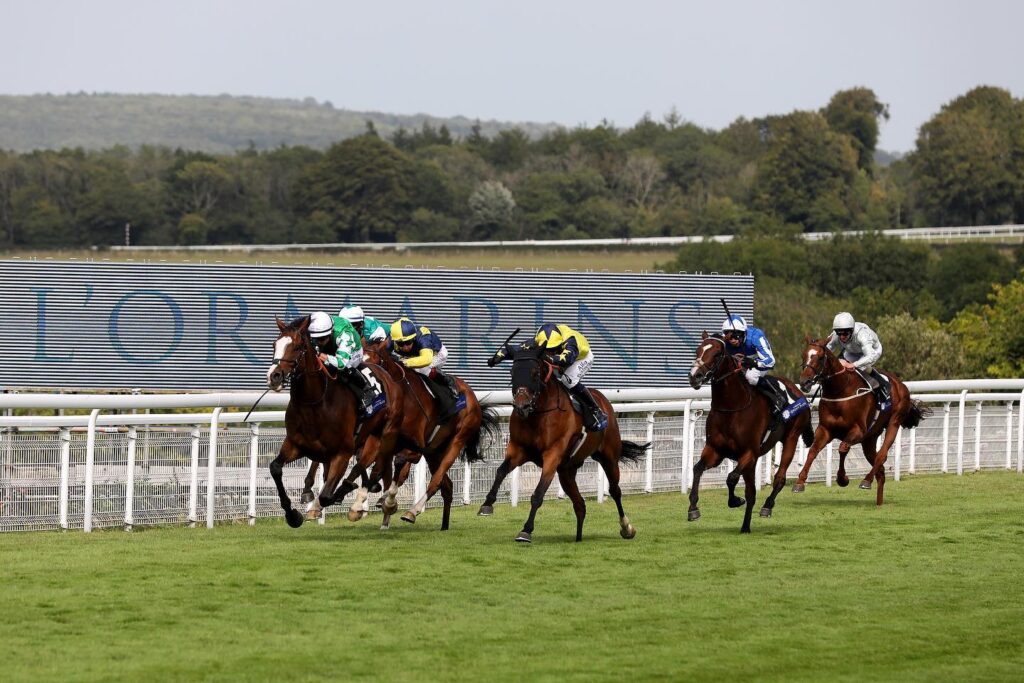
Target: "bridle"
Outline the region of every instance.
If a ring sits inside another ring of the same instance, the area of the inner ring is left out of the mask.
[[[848,369],[840,364],[840,370],[826,375],[825,372],[827,364],[827,360],[831,353],[822,343],[811,341],[808,346],[817,348],[822,351],[822,359],[817,369],[809,363],[804,363],[801,369],[809,369],[815,373],[810,380],[810,384],[817,384],[820,386],[823,382],[846,372]]]
[[[735,368],[719,376],[718,372],[727,357],[732,358],[732,354],[728,353],[728,347],[725,339],[717,336],[708,336],[706,340],[713,340],[722,344],[722,351],[713,363],[709,364],[704,362],[702,357],[695,358],[695,367],[708,368],[702,375],[701,382],[702,386],[709,376],[711,385],[723,382],[733,375],[743,371],[743,366],[738,364]],[[746,403],[738,408],[730,409],[712,406],[710,411],[722,413],[737,413],[746,410],[753,402],[753,392],[747,383],[743,382],[747,397]]]
[[[327,370],[322,361],[317,356],[318,367],[316,371],[303,370],[300,374],[299,369],[304,364],[305,354],[312,348],[311,341],[304,338],[300,348],[293,358],[283,358],[275,357],[271,360],[286,374],[282,386],[290,386],[297,375],[307,376],[313,374],[324,374],[323,390],[319,399],[314,401],[299,401],[306,405],[316,405],[324,402],[329,386],[329,376]],[[291,364],[291,370],[286,371],[284,367],[285,362]]]
[[[544,414],[542,413],[565,410],[561,405],[561,391],[559,393],[555,407],[542,410],[536,410],[536,404],[544,388],[551,379],[554,373],[555,365],[545,359],[538,357],[513,358],[513,369],[516,362],[536,364],[537,368],[530,369],[530,379],[536,382],[538,388],[534,389],[524,384],[518,387],[513,387],[513,401],[518,397],[526,396],[526,405],[530,410],[531,415]],[[547,370],[542,379],[536,371],[541,363],[547,366]]]

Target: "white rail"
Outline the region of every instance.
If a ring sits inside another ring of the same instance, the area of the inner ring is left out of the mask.
[[[88,409],[83,415],[0,415],[0,531],[26,529],[66,529],[160,523],[214,524],[216,520],[249,519],[280,514],[277,497],[265,469],[283,439],[283,410],[254,411],[245,425],[245,412],[222,410],[254,401],[258,392],[146,396],[0,395],[0,409]],[[936,412],[917,429],[899,437],[889,461],[895,479],[922,471],[957,471],[999,468],[1024,471],[1024,424],[1020,407],[1024,401],[1024,380],[955,380],[909,383],[916,396]],[[707,392],[687,389],[609,391],[625,439],[649,443],[641,467],[623,469],[624,492],[689,491],[692,468],[703,442],[704,412],[710,407]],[[464,504],[483,499],[503,452],[503,442],[488,449],[485,461],[453,468],[452,475]],[[514,505],[535,485],[537,473],[530,468],[510,477],[501,497]],[[600,470],[590,462],[580,473],[580,489],[603,500],[607,485]],[[832,484],[834,471],[831,445],[812,470],[811,480]],[[145,408],[214,408],[204,413],[116,414],[103,411]],[[781,453],[760,460],[757,473],[758,487],[770,481]],[[295,500],[306,466],[302,461],[286,469],[286,480]],[[506,417],[510,412],[508,392],[495,392],[484,399]],[[705,478],[708,485],[723,484],[726,468]],[[803,464],[807,450],[801,445],[789,477]],[[425,468],[422,462],[412,481],[425,483]],[[268,396],[276,406],[284,406],[287,396]],[[852,457],[847,471],[858,472],[857,458]]]
[[[110,250],[124,252],[170,251],[197,252],[235,251],[240,252],[314,251],[391,251],[444,249],[449,248],[496,248],[567,247],[574,248],[597,247],[648,247],[671,246],[704,241],[731,242],[735,235],[691,235],[686,236],[580,239],[466,241],[460,242],[401,242],[355,243],[276,244],[216,245],[112,246]],[[1015,242],[1024,241],[1024,225],[993,225],[989,226],[934,227],[881,230],[882,234],[908,240],[945,241],[957,241],[1001,239]],[[802,237],[810,242],[830,239],[837,234],[860,235],[866,231],[845,231],[840,233],[830,232],[815,232],[803,233]]]

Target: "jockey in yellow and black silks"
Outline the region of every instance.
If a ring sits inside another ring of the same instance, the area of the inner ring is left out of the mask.
[[[594,363],[594,354],[586,337],[581,333],[565,325],[546,323],[540,327],[534,338],[534,343],[544,349],[550,360],[559,370],[558,379],[583,406],[584,424],[588,431],[598,431],[603,429],[607,422],[607,417],[597,404],[589,390],[581,381]],[[514,355],[514,347],[506,343],[487,363],[492,366]]]
[[[408,318],[403,317],[393,323],[390,328],[388,343],[388,349],[405,367],[415,370],[439,388],[434,392],[441,402],[442,416],[451,416],[459,391],[454,378],[443,371],[448,355],[448,351],[438,336],[425,326],[418,326]]]

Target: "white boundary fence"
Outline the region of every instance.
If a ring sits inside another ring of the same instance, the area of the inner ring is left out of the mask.
[[[281,444],[287,395],[268,395],[260,406],[279,409],[254,412],[244,424],[245,413],[223,409],[250,406],[259,392],[228,393],[123,396],[104,395],[0,394],[0,531],[40,529],[83,529],[158,524],[203,524],[212,528],[216,521],[242,521],[281,514],[276,491],[267,468]],[[917,430],[901,431],[886,466],[897,482],[905,474],[991,469],[1024,470],[1024,379],[909,382],[912,393],[935,411]],[[621,485],[624,493],[687,492],[704,439],[704,413],[709,407],[709,393],[685,388],[607,391],[619,415],[623,439],[651,444],[639,465],[623,467]],[[455,464],[451,471],[458,503],[480,502],[490,487],[508,436],[503,424],[502,440],[487,449],[484,462]],[[532,492],[540,472],[533,466],[514,471],[503,486],[498,500],[515,506]],[[581,491],[603,503],[608,485],[596,462],[588,461],[577,476]],[[813,465],[810,480],[832,485],[836,468],[832,443]],[[408,506],[423,493],[427,477],[423,462],[400,493],[400,504]],[[296,506],[309,462],[302,460],[285,469],[286,484]],[[773,457],[760,459],[756,476],[759,487],[770,481],[781,456],[778,448]],[[481,399],[507,417],[511,398],[508,392],[481,393]],[[704,474],[704,486],[722,486],[731,462]],[[15,410],[89,410],[87,415],[10,415]],[[867,464],[856,447],[849,457],[847,469],[853,476],[867,472]],[[802,443],[788,475],[792,482],[807,453]],[[142,410],[211,408],[201,413],[138,413]],[[327,511],[332,515],[347,510],[347,504]],[[549,495],[562,496],[556,486]],[[440,495],[430,505],[440,505]]]

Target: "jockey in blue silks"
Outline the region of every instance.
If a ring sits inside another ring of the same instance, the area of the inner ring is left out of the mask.
[[[753,326],[748,326],[744,318],[737,315],[731,315],[722,324],[721,331],[731,353],[741,353],[743,357],[741,364],[745,371],[744,374],[746,381],[767,396],[774,412],[772,416],[778,416],[789,403],[789,399],[777,386],[776,382],[769,381],[765,375],[775,366],[776,362],[771,346],[763,330]]]

